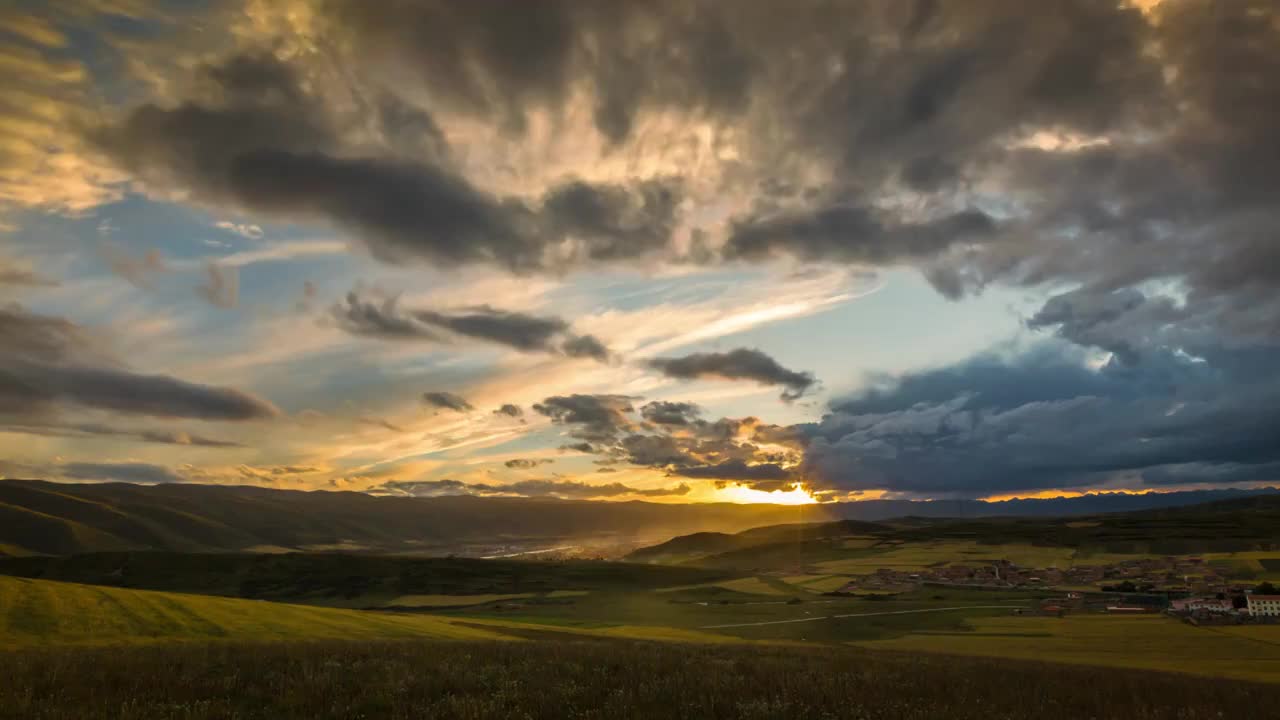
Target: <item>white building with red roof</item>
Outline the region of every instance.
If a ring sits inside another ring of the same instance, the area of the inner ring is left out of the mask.
[[[1250,594],[1246,596],[1247,598],[1247,605],[1249,613],[1255,616],[1280,616],[1280,595],[1268,595]]]

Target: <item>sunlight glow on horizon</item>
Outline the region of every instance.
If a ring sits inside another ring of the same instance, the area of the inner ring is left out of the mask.
[[[737,485],[716,489],[712,500],[747,504],[758,503],[767,503],[785,505],[804,505],[818,503],[806,488],[800,486],[784,491],[780,490],[768,492]]]

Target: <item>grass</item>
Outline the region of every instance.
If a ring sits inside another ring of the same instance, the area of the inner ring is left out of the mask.
[[[506,610],[491,606],[439,609],[438,616],[478,621],[495,620],[597,630],[623,627],[656,626],[714,634],[725,640],[799,641],[825,643],[895,637],[921,629],[963,629],[966,618],[1008,613],[1015,607],[1026,607],[1036,594],[1017,591],[1004,592],[940,588],[930,592],[908,593],[892,599],[860,597],[822,597],[796,589],[788,595],[747,594],[718,587],[692,587],[660,592],[636,593],[594,593],[565,602],[548,602],[535,597],[521,602],[518,609]],[[963,609],[939,613],[900,615],[881,614],[955,606]],[[845,613],[863,616],[858,618],[815,620]],[[988,609],[992,605],[1007,605],[1009,609]],[[741,625],[725,628],[712,626]]]
[[[969,629],[947,633],[911,633],[896,638],[862,642],[862,647],[1037,660],[1050,658],[1057,662],[1183,672],[1202,675],[1274,682],[1280,682],[1280,627],[1199,628],[1162,616],[1122,617],[1094,616],[1069,616],[1065,618],[1010,617],[967,618]]]
[[[825,573],[869,574],[882,567],[905,571],[922,569],[942,563],[977,563],[1006,559],[1018,565],[1032,567],[1070,567],[1076,549],[1065,547],[1044,547],[1021,544],[991,545],[968,541],[943,541],[937,542],[913,543],[860,551],[847,558],[817,562],[814,568]]]
[[[797,591],[780,582],[773,582],[757,577],[745,577],[720,582],[681,586],[657,589],[658,593],[668,593],[705,588],[719,588],[733,592],[751,595],[782,596],[795,594]]]
[[[711,582],[732,577],[726,573],[695,568],[581,560],[562,561],[403,557],[339,554],[191,554],[160,552],[120,552],[57,557],[0,558],[0,574],[14,576],[150,590],[195,593],[337,607],[362,608],[387,606],[403,596],[461,595],[528,595],[562,591],[626,591]]]
[[[439,607],[456,607],[477,605],[495,602],[528,598],[534,596],[528,592],[521,594],[492,594],[470,595],[406,595],[390,599],[381,607],[414,608]]]
[[[784,582],[807,592],[819,593],[832,592],[840,589],[849,583],[852,578],[842,575],[810,574],[787,576],[780,579]]]
[[[875,653],[845,648],[742,647],[559,638],[553,642],[494,643],[410,642],[199,645],[100,650],[38,650],[0,655],[0,718],[18,720],[183,720],[297,718],[324,720],[354,718],[477,720],[484,718],[560,719],[735,718],[746,720],[853,718],[875,720],[946,718],[953,720],[1077,720],[1194,720],[1259,716],[1264,708],[1280,705],[1280,687],[1240,682],[1187,683],[1182,677],[1152,673],[976,659],[963,663],[926,655]]]
[[[503,639],[498,633],[461,626],[430,616],[364,612],[180,594],[129,590],[63,583],[0,577],[0,647],[15,648],[55,645],[101,645],[177,641],[429,638],[434,639]]]

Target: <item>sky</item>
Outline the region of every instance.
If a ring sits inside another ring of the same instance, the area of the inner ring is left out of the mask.
[[[461,494],[675,502],[1041,497],[1101,490],[1138,492],[1275,483],[1280,477],[1280,33],[1276,2],[1219,0],[990,2],[882,1],[460,2],[440,0],[80,0],[55,3],[15,1],[0,9],[0,476],[79,482],[212,483],[414,496]]]

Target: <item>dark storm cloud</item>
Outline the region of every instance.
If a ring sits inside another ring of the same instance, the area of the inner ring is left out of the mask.
[[[0,308],[0,335],[7,341],[0,349],[0,413],[14,413],[26,417],[54,411],[63,403],[128,414],[213,420],[250,420],[274,417],[280,412],[266,401],[235,389],[198,384],[165,375],[144,375],[120,367],[97,347],[96,341],[75,324],[61,318],[31,314],[16,306]]]
[[[64,464],[57,468],[57,472],[68,479],[110,481],[155,484],[186,482],[185,477],[164,466],[142,463],[99,463],[77,462]]]
[[[561,110],[576,86],[588,85],[594,93],[594,124],[614,144],[627,139],[642,111],[677,107],[693,113],[728,114],[743,112],[750,98],[751,81],[764,61],[751,53],[746,44],[755,40],[730,32],[726,7],[710,3],[592,3],[557,1],[513,6],[465,5],[440,1],[374,3],[340,0],[331,4],[329,31],[352,44],[360,56],[416,74],[437,102],[461,112],[491,119],[517,133],[524,131],[528,113],[535,109]],[[655,33],[664,39],[661,49],[652,44]]]
[[[776,254],[787,254],[804,261],[832,261],[873,265],[886,265],[901,261],[933,257],[955,244],[979,241],[995,232],[995,224],[989,216],[979,211],[968,211],[949,215],[923,223],[898,222],[890,226],[872,210],[862,207],[834,207],[807,211],[790,211],[779,214],[741,218],[735,221],[725,247],[725,257],[731,259],[762,260]]]
[[[1140,474],[1142,484],[1150,486],[1175,486],[1213,484],[1273,482],[1280,478],[1280,462],[1246,465],[1229,463],[1217,464],[1195,463],[1164,466],[1143,470]]]
[[[602,498],[629,495],[644,497],[658,497],[687,495],[692,489],[686,484],[663,488],[639,489],[619,483],[613,483],[596,485],[577,481],[561,480],[529,480],[503,484],[465,483],[449,479],[436,481],[390,481],[366,490],[370,494],[427,497],[458,495],[477,495],[481,496],[510,495],[529,497],[554,497],[570,499]]]
[[[1259,435],[1274,426],[1275,389],[1264,370],[1280,360],[1280,242],[1280,7],[1270,0],[1166,0],[1149,14],[1117,0],[1043,0],[1030,12],[1024,2],[794,2],[783,13],[767,2],[489,3],[324,0],[315,15],[317,39],[354,78],[387,77],[426,106],[356,86],[331,94],[305,74],[321,71],[250,52],[201,70],[195,88],[175,105],[144,105],[92,136],[96,146],[150,185],[288,220],[319,219],[348,230],[382,260],[488,264],[517,272],[558,271],[594,263],[653,258],[706,264],[771,260],[916,267],[949,299],[1001,284],[1056,292],[1026,323],[1061,344],[1007,360],[989,356],[899,378],[838,403],[820,424],[759,431],[757,442],[804,450],[815,484],[944,493],[1081,485],[1114,475],[1243,477],[1273,461]],[[595,184],[566,179],[515,198],[489,191],[451,165],[437,118],[456,113],[497,128],[505,141],[536,140],[527,121],[535,113],[575,132],[573,99],[585,101],[612,154],[631,163],[651,151],[651,119],[711,129],[719,163],[676,163],[675,177]],[[476,311],[432,323],[386,304],[352,301],[334,315],[351,333],[431,339],[458,335],[464,315],[481,315],[490,342],[529,343],[531,334]],[[727,376],[782,385],[793,399],[816,382],[763,356],[724,353],[658,360],[660,370],[679,377]],[[686,436],[634,442],[637,460],[710,467],[747,452],[742,442],[700,426]],[[708,181],[746,208],[712,228],[689,228],[693,249],[676,251],[672,239],[700,214],[679,210]],[[570,426],[599,452],[621,452],[632,408],[593,423],[548,402],[538,411]],[[559,354],[607,359],[608,350],[562,328],[544,343]],[[0,406],[29,407],[43,387],[0,375]],[[348,89],[372,117],[342,117]],[[1079,347],[1111,354],[1091,370]],[[350,129],[382,127],[375,142]]]
[[[783,401],[792,401],[800,397],[818,382],[811,373],[792,371],[782,366],[771,357],[756,349],[739,348],[726,353],[697,353],[681,357],[652,359],[648,364],[669,377],[681,379],[720,378],[732,380],[749,380],[765,385],[781,385],[787,388],[782,395]]]
[[[422,393],[422,401],[428,406],[440,409],[445,409],[457,412],[469,412],[475,409],[467,400],[457,394],[445,391],[430,391]]]
[[[1126,362],[1117,357],[1095,370],[1086,365],[1084,356],[1067,345],[1051,344],[1011,358],[984,356],[947,368],[907,375],[885,388],[869,390],[836,404],[820,423],[800,427],[809,437],[803,474],[815,487],[848,490],[886,489],[927,494],[981,495],[1004,491],[1075,487],[1137,476],[1167,483],[1180,476],[1191,482],[1195,472],[1171,470],[1168,466],[1199,468],[1204,479],[1212,469],[1235,468],[1219,478],[1266,477],[1266,470],[1280,460],[1274,429],[1280,426],[1280,385],[1265,369],[1276,352],[1222,349],[1199,359],[1157,348],[1143,348],[1138,362]]]
[[[262,52],[244,52],[201,70],[186,99],[171,106],[147,105],[94,134],[95,143],[127,169],[159,186],[186,188],[203,199],[290,218],[319,218],[350,229],[378,256],[388,260],[421,259],[438,264],[485,263],[523,272],[647,256],[680,259],[671,242],[685,178],[617,184],[568,180],[521,198],[499,197],[454,171],[443,148],[412,153],[385,128],[373,142],[350,127],[408,128],[430,146],[444,143],[433,112],[470,116],[519,141],[535,111],[567,125],[574,97],[590,102],[596,127],[611,144],[624,145],[646,118],[676,115],[732,136],[731,184],[763,189],[717,243],[700,243],[682,259],[766,260],[779,254],[814,262],[918,265],[941,291],[954,298],[996,282],[1075,281],[1107,291],[1152,279],[1183,278],[1228,314],[1248,313],[1277,281],[1274,244],[1268,240],[1280,194],[1280,142],[1272,131],[1280,117],[1280,40],[1274,2],[1165,2],[1150,15],[1116,0],[1045,0],[1030,14],[1021,3],[797,2],[781,17],[769,3],[662,2],[620,3],[545,2],[513,9],[440,2],[317,2],[313,30],[348,80],[341,94],[311,76],[324,68],[296,57],[292,66]],[[387,76],[432,111],[383,90]],[[353,103],[373,117],[349,117],[336,109]]]
[[[323,218],[358,232],[375,255],[387,261],[422,260],[445,265],[493,263],[518,273],[540,270],[568,261],[549,257],[550,247],[568,239],[575,244],[571,260],[583,262],[638,258],[664,248],[673,221],[675,188],[654,189],[651,182],[635,187],[573,183],[568,189],[586,199],[574,204],[558,203],[563,188],[554,189],[536,206],[511,198],[498,198],[476,188],[462,178],[436,167],[383,158],[341,158],[317,152],[298,153],[276,150],[258,150],[237,157],[230,169],[229,181],[237,202],[248,208],[287,216]]]
[[[593,336],[572,334],[569,323],[557,317],[536,316],[484,306],[474,307],[452,312],[400,308],[395,297],[375,301],[363,298],[356,291],[347,294],[345,304],[336,304],[330,311],[330,315],[340,328],[352,334],[377,338],[446,342],[451,337],[462,337],[499,344],[524,352],[542,352],[607,361],[611,355],[603,343]]]
[[[193,189],[203,200],[287,218],[320,219],[354,231],[376,256],[390,262],[417,260],[443,265],[490,263],[518,272],[547,269],[558,264],[638,258],[664,248],[674,227],[678,188],[653,179],[631,185],[593,184],[573,179],[532,201],[494,196],[429,158],[418,162],[366,147],[355,147],[341,137],[321,100],[307,95],[297,71],[268,55],[237,55],[205,70],[209,86],[199,96],[174,107],[142,105],[117,125],[96,129],[91,140],[130,172],[155,185],[175,184]]]
[[[517,405],[511,404],[504,404],[492,412],[495,414],[499,414],[511,417],[518,418],[524,415],[523,409]]]

